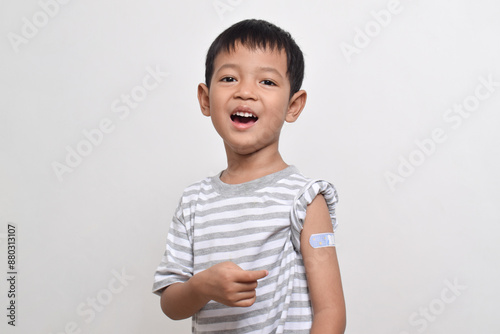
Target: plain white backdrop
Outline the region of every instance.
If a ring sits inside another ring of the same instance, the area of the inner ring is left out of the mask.
[[[469,1],[361,0],[349,2],[236,0],[198,1],[111,1],[2,0],[0,7],[0,211],[1,278],[7,276],[7,224],[16,225],[16,327],[8,325],[8,280],[0,279],[1,333],[76,333],[190,333],[190,320],[174,322],[162,315],[158,297],[151,293],[153,274],[163,254],[170,219],[184,187],[225,167],[224,148],[209,119],[201,115],[196,98],[196,85],[204,80],[204,58],[211,41],[229,25],[246,18],[264,18],[291,32],[306,56],[306,75],[303,87],[309,92],[308,103],[298,122],[284,126],[280,148],[285,161],[298,167],[305,175],[330,180],[339,192],[337,245],[347,305],[347,330],[348,334],[498,333],[499,268],[500,196],[500,43],[500,5],[494,0]]]

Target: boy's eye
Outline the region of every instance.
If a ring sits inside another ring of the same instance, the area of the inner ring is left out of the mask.
[[[225,77],[221,79],[221,81],[226,82],[234,82],[235,80],[235,78],[231,77]]]
[[[262,80],[261,83],[263,83],[265,85],[276,85],[273,81],[269,80]]]

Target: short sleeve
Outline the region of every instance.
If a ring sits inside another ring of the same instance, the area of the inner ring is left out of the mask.
[[[180,203],[172,220],[168,234],[166,249],[160,264],[157,269],[154,276],[153,293],[160,295],[166,287],[174,283],[181,282],[185,282],[193,276],[193,256],[192,243],[189,234],[189,230],[184,221],[184,216],[182,208],[182,203]]]
[[[337,191],[331,183],[323,180],[311,180],[298,192],[294,199],[291,212],[291,234],[292,242],[296,251],[300,250],[300,236],[306,215],[307,206],[311,203],[318,194],[322,194],[324,197],[328,207],[332,223],[333,229],[335,231],[337,227],[337,222],[335,210],[338,199]]]

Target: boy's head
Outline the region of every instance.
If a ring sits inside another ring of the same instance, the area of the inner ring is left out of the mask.
[[[290,97],[300,90],[304,75],[304,60],[302,52],[289,33],[271,23],[263,20],[249,19],[237,23],[228,28],[217,37],[209,48],[206,59],[205,82],[209,89],[214,71],[214,63],[217,56],[223,52],[233,52],[238,43],[247,48],[253,50],[258,49],[274,51],[284,51],[287,58],[287,76],[290,83]]]
[[[289,34],[274,25],[262,20],[245,20],[230,27],[215,39],[208,52],[206,63],[206,83],[198,84],[198,98],[203,115],[210,117],[215,128],[224,141],[227,154],[246,155],[260,152],[276,157],[280,133],[284,122],[294,122],[299,116],[305,105],[307,93],[300,89],[304,73],[304,61],[302,53]]]

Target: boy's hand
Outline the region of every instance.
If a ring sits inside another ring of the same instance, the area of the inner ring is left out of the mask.
[[[256,297],[256,289],[258,284],[257,280],[269,275],[267,270],[249,271],[244,270],[237,265],[231,262],[224,262],[213,266],[201,273],[199,283],[201,293],[208,298],[228,306],[237,307],[248,307],[254,304]]]

